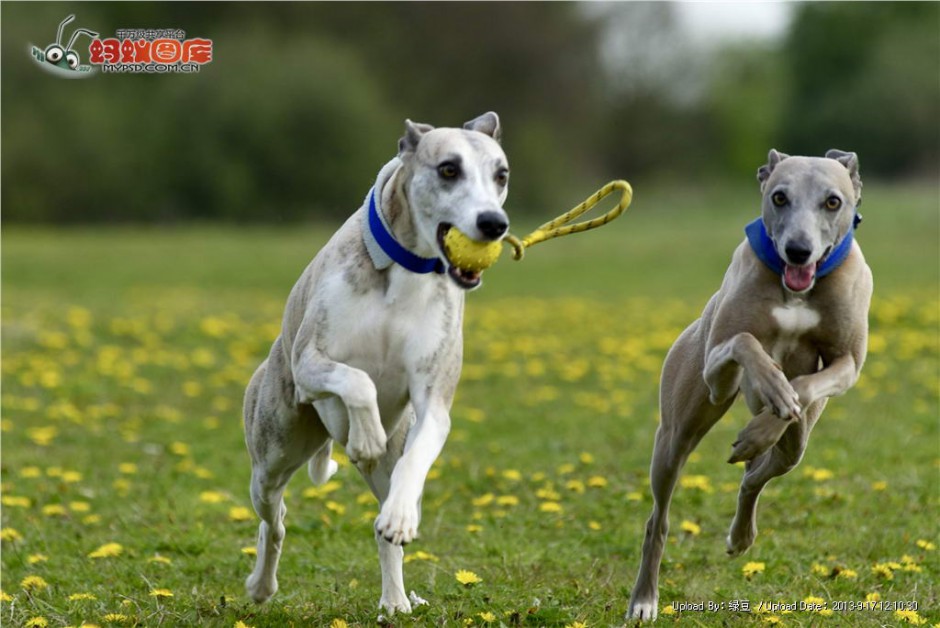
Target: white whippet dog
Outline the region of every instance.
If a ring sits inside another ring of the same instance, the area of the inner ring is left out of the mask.
[[[289,295],[280,334],[247,387],[244,410],[246,440],[252,463],[251,498],[260,522],[256,566],[246,582],[247,593],[257,602],[265,601],[277,591],[276,571],[285,533],[283,491],[292,474],[306,462],[311,481],[323,484],[338,468],[331,458],[332,441],[341,443],[381,504],[375,527],[382,577],[380,608],[390,613],[412,611],[403,583],[403,545],[416,538],[420,519],[420,504],[426,476],[441,451],[450,428],[449,412],[461,370],[464,291],[481,285],[480,273],[457,268],[444,252],[443,236],[452,226],[477,241],[499,241],[508,230],[508,219],[502,207],[508,192],[508,161],[499,144],[500,126],[497,114],[489,112],[465,124],[462,129],[433,127],[408,121],[397,156],[382,169],[363,206],[343,225],[307,267]]]
[[[655,619],[658,611],[658,575],[668,529],[668,509],[681,468],[700,440],[727,411],[740,390],[754,416],[735,441],[730,462],[747,460],[736,512],[727,540],[728,553],[735,556],[749,549],[756,536],[756,508],[759,495],[768,481],[793,469],[802,458],[810,433],[830,397],[844,393],[856,382],[866,356],[869,306],[872,289],[872,274],[853,235],[861,191],[857,155],[830,149],[825,158],[791,157],[771,149],[768,163],[757,171],[762,193],[762,217],[747,226],[747,238],[736,250],[719,291],[709,301],[701,317],[682,333],[665,358],[660,389],[661,422],[656,433],[650,475],[654,508],[647,524],[640,569],[628,609],[628,618]]]

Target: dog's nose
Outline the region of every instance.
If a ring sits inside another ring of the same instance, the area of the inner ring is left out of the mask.
[[[490,240],[495,240],[503,235],[506,231],[508,227],[508,222],[504,215],[498,212],[492,211],[487,211],[479,214],[477,220],[477,226],[484,237]]]
[[[797,265],[802,265],[808,260],[812,252],[805,243],[790,241],[785,248],[785,252],[790,262]]]

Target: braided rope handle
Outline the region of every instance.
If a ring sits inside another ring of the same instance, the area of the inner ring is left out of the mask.
[[[543,241],[566,235],[590,230],[604,225],[612,221],[623,213],[631,203],[633,194],[630,184],[622,180],[615,180],[606,184],[582,203],[558,217],[540,226],[534,231],[521,239],[509,234],[505,239],[513,248],[513,259],[520,260],[524,257],[524,249]],[[567,224],[591,209],[599,202],[615,190],[620,190],[621,194],[618,205],[608,212],[598,217],[573,224]]]

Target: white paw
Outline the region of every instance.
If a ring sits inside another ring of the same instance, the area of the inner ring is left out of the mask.
[[[409,599],[413,607],[417,607],[425,605],[429,605],[429,602],[423,598],[419,596],[412,590],[409,594]]]
[[[253,601],[260,604],[271,598],[278,591],[278,584],[275,576],[265,577],[265,574],[253,573],[246,579],[245,585],[248,595]]]
[[[319,455],[312,457],[308,464],[308,475],[313,484],[318,485],[325,484],[338,470],[338,463],[330,458],[320,459]]]
[[[375,429],[355,429],[351,427],[348,441],[346,447],[346,452],[351,462],[356,463],[363,461],[375,461],[385,454],[387,445],[387,437],[380,425]]]
[[[407,503],[389,498],[385,503],[375,523],[375,532],[393,545],[402,545],[412,542],[417,536],[417,530],[419,522],[419,516],[416,502]]]
[[[388,596],[383,595],[379,603],[379,610],[387,613],[391,617],[397,613],[410,614],[413,609],[408,599],[401,593],[396,594]],[[384,616],[379,614],[378,623],[386,623]]]
[[[656,619],[658,614],[658,599],[654,599],[647,601],[638,600],[631,603],[627,613],[627,619],[638,619],[646,621],[652,621]]]

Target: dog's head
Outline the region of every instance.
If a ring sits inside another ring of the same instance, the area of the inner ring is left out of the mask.
[[[399,157],[409,173],[406,194],[419,238],[445,262],[449,276],[463,289],[473,289],[481,284],[481,272],[458,268],[446,255],[443,237],[452,226],[469,238],[481,242],[490,242],[502,239],[508,230],[509,220],[502,206],[508,193],[509,169],[507,159],[499,143],[501,128],[497,113],[488,112],[464,124],[463,128],[435,128],[429,125],[406,121],[405,135],[399,141]]]
[[[823,158],[790,156],[771,149],[766,164],[758,169],[758,173],[762,194],[762,219],[777,252],[785,263],[783,279],[785,288],[795,293],[804,293],[815,285],[816,270],[852,228],[857,206],[861,203],[861,184],[857,154],[830,149]]]

